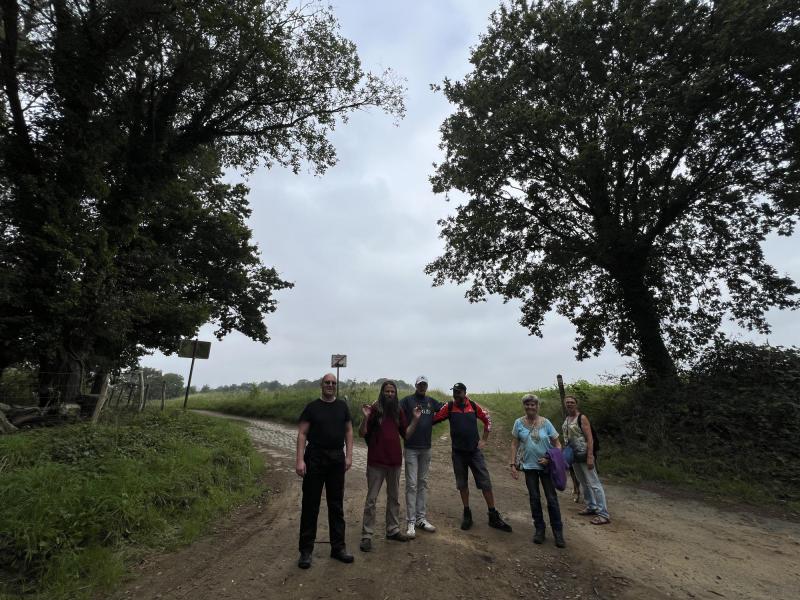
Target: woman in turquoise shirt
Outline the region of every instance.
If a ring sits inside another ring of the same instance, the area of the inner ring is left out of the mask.
[[[510,467],[512,478],[519,479],[519,470],[525,474],[525,481],[529,494],[530,506],[535,528],[533,542],[540,545],[545,539],[545,524],[541,503],[540,484],[545,496],[550,523],[556,547],[564,548],[563,528],[557,494],[554,485],[545,467],[548,463],[547,450],[554,447],[561,447],[556,429],[548,419],[539,415],[540,400],[532,394],[526,394],[522,399],[526,415],[515,420],[512,432],[511,459]]]

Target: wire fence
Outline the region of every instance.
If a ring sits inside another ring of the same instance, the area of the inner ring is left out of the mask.
[[[112,413],[141,412],[148,406],[154,406],[164,411],[167,388],[167,382],[159,377],[145,379],[142,372],[129,372],[113,378],[107,376],[97,385],[91,386],[84,374],[65,372],[36,373],[14,370],[5,373],[0,381],[0,433],[12,432],[18,429],[90,420],[97,423],[102,415],[106,418],[112,417]]]

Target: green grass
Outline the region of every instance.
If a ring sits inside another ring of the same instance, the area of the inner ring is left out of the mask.
[[[215,392],[191,395],[187,405],[191,409],[211,410],[235,415],[276,420],[295,424],[300,414],[307,403],[318,397],[318,392],[310,390],[267,391],[255,389],[248,392],[219,393]],[[492,418],[503,426],[511,427],[513,420],[522,414],[521,401],[522,393],[490,393],[488,394],[469,394],[472,400],[491,409]],[[378,398],[378,387],[359,386],[340,390],[340,397],[346,397],[352,414],[357,423],[360,418],[360,406],[365,403],[372,403]],[[551,418],[560,417],[560,403],[556,388],[534,391],[543,400],[542,413]],[[442,402],[447,402],[451,397],[450,393],[439,390],[429,390],[428,395]],[[169,406],[182,406],[183,398],[176,398],[168,401]]]
[[[710,496],[723,501],[782,509],[792,518],[800,517],[800,500],[780,498],[774,493],[774,486],[742,473],[729,471],[718,461],[679,452],[672,453],[642,449],[633,453],[613,442],[604,447],[601,464],[603,474],[612,476],[616,480],[630,484],[653,483],[666,484],[678,490],[685,490]]]
[[[147,412],[111,425],[77,425],[32,431],[0,438],[0,598],[85,599],[112,588],[125,573],[126,565],[144,550],[170,548],[192,541],[213,518],[260,493],[258,479],[264,465],[241,427],[231,423],[172,410],[164,413]]]

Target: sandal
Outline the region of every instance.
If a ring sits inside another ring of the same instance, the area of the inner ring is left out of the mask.
[[[590,516],[597,515],[597,511],[586,508],[577,513],[579,514],[577,515],[586,516]]]
[[[596,525],[603,525],[608,524],[612,521],[609,518],[598,515],[590,521],[591,524]]]

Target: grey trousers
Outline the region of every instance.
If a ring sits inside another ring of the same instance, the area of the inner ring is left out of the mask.
[[[387,497],[386,508],[386,535],[392,535],[400,531],[399,518],[400,513],[399,492],[399,484],[401,467],[386,468],[376,467],[368,465],[366,471],[368,490],[364,508],[361,539],[372,539],[374,532],[376,513],[376,502],[384,480],[386,481],[386,493]]]
[[[427,498],[427,485],[428,473],[431,461],[431,448],[425,449],[405,448],[405,478],[406,500],[406,518],[409,523],[414,523],[426,518]]]

